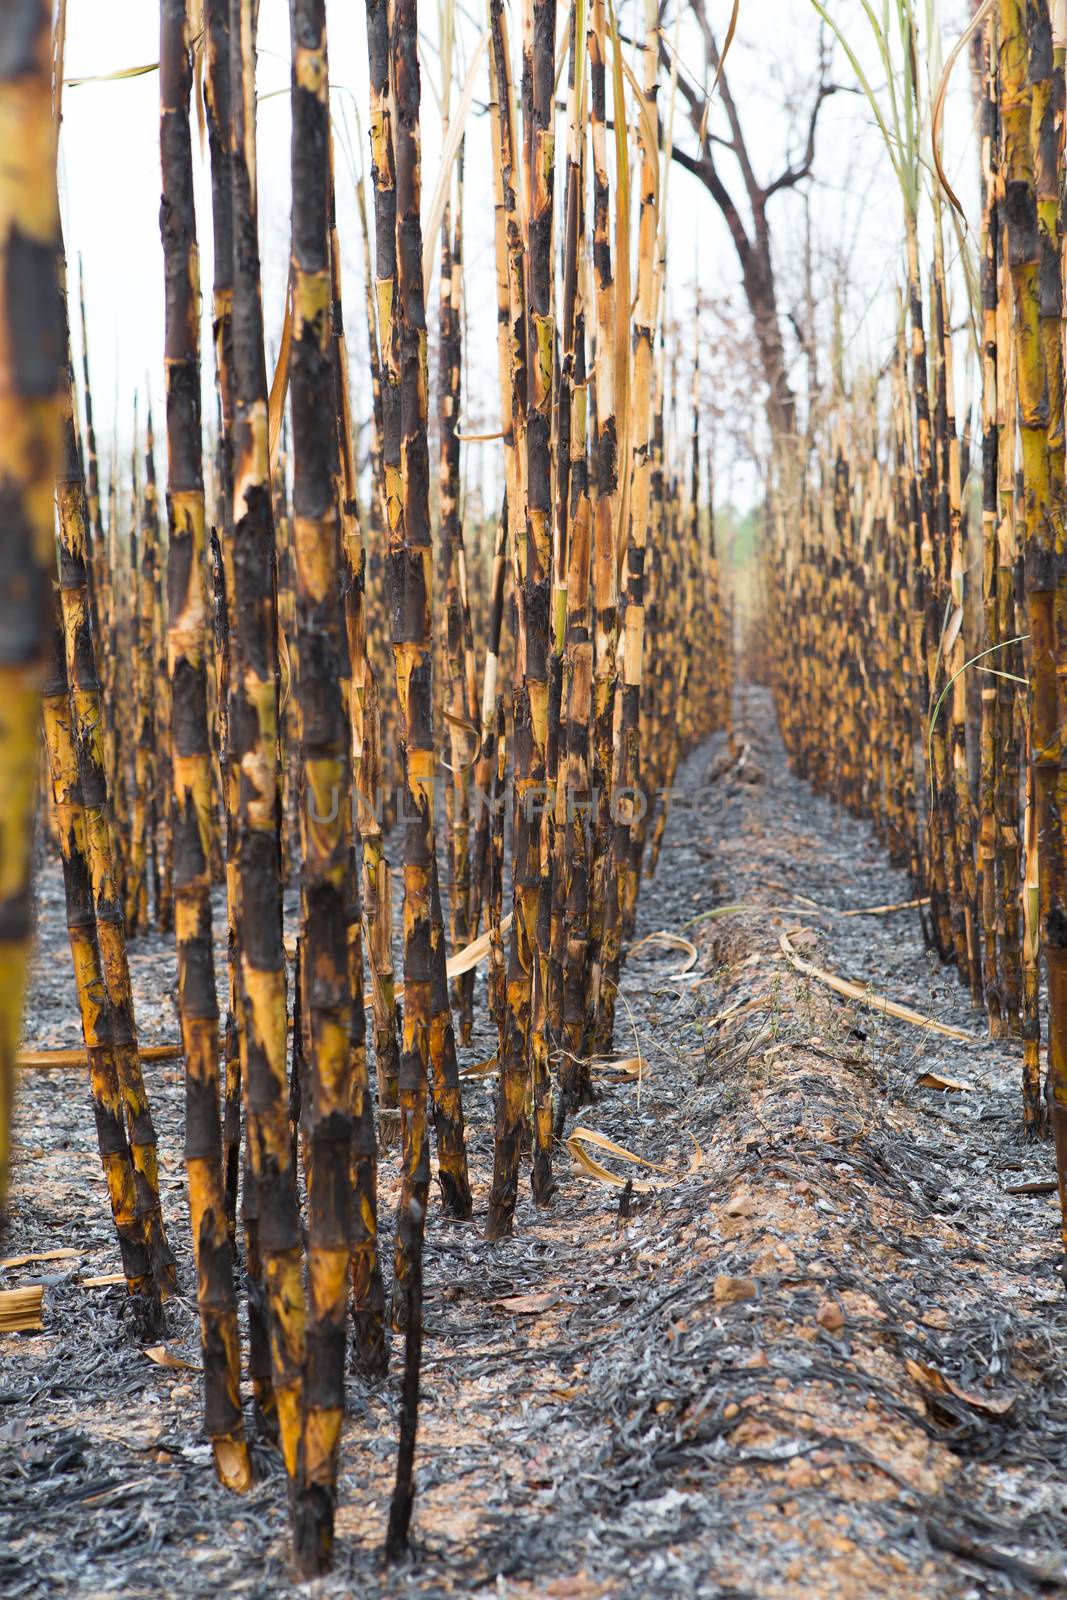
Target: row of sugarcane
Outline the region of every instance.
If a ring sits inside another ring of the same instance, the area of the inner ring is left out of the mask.
[[[840,373],[808,438],[783,450],[769,513],[766,637],[776,644],[759,652],[774,686],[787,749],[797,770],[856,814],[868,816],[923,900],[926,938],[986,1009],[991,1035],[1022,1040],[1024,1124],[1030,1137],[1054,1135],[1061,1202],[1067,1219],[1067,863],[1061,822],[1067,708],[1065,658],[1063,284],[1067,258],[1059,206],[1064,177],[1064,16],[1045,1],[990,0],[975,16],[976,81],[980,84],[981,252],[965,314],[982,389],[978,442],[954,414],[954,342],[944,239],[955,196],[938,185],[931,194],[932,249],[926,273],[920,260],[917,188],[905,189],[906,274],[897,345],[881,374],[846,385]],[[1041,1067],[1042,1015],[1048,1044],[1044,1086]]]
[[[5,310],[0,400],[11,408],[9,477],[33,513],[12,564],[33,604],[4,621],[5,717],[25,716],[3,732],[5,827],[3,1085],[12,1081],[31,908],[28,871],[42,684],[49,821],[59,849],[99,1146],[129,1290],[153,1327],[177,1279],[159,1199],[155,1133],[143,1079],[126,948],[130,929],[174,928],[186,1093],[185,1148],[204,1366],[204,1426],[222,1483],[242,1491],[253,1475],[242,1402],[235,1261],[243,1261],[255,1425],[284,1455],[296,1565],[307,1575],[331,1564],[349,1319],[364,1376],[385,1374],[389,1325],[406,1336],[399,1455],[386,1549],[405,1551],[413,1500],[431,1122],[443,1214],[473,1216],[458,1050],[473,1026],[474,970],[449,978],[447,955],[488,946],[487,998],[500,1043],[488,1238],[512,1232],[524,1148],[537,1204],[552,1200],[554,1144],[568,1117],[592,1097],[591,1062],[611,1050],[617,989],[642,874],[655,870],[680,757],[730,720],[729,601],[703,491],[699,407],[690,441],[666,438],[663,171],[669,156],[658,106],[656,10],[648,5],[638,81],[604,0],[573,6],[561,41],[552,0],[525,0],[519,93],[502,0],[490,0],[486,43],[493,168],[503,505],[468,563],[460,450],[463,357],[462,156],[441,221],[436,519],[432,514],[416,0],[367,0],[372,198],[366,305],[373,400],[369,485],[361,506],[337,233],[324,0],[291,0],[293,200],[289,298],[279,369],[267,382],[257,216],[255,0],[161,0],[159,77],[165,324],[165,514],[159,505],[151,418],[124,485],[115,460],[103,498],[86,363],[78,407],[54,180],[62,75],[47,0],[40,0],[0,107],[27,120],[31,183],[0,192],[9,261],[32,223],[47,254],[37,365],[23,370],[29,297],[25,275],[7,273],[26,301]],[[201,42],[211,179],[215,427],[205,430],[191,103]],[[391,1302],[378,1233],[378,1159],[401,1146]],[[391,845],[402,851],[402,1004],[393,971]],[[226,1014],[218,1006],[212,886],[226,884]],[[556,188],[556,60],[569,55],[566,156]],[[282,893],[291,878],[300,888],[295,970],[288,972]],[[639,217],[631,227],[627,76],[636,106]],[[394,759],[402,775],[394,831],[380,795]],[[31,420],[43,443],[23,457]]]

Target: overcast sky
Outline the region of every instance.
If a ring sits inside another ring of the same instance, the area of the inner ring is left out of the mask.
[[[120,441],[129,442],[134,390],[162,407],[163,291],[159,231],[158,74],[78,85],[65,90],[60,179],[68,255],[84,264],[96,422],[104,459],[117,415]],[[893,296],[900,272],[900,201],[891,169],[864,98],[841,92],[827,102],[821,116],[815,182],[807,190],[818,257],[838,256],[846,265],[845,333],[853,359],[882,362],[891,335]],[[745,0],[729,62],[731,83],[760,179],[770,179],[799,146],[809,84],[814,81],[820,36],[819,18],[806,0]],[[357,410],[367,412],[367,365],[360,237],[352,187],[364,155],[356,137],[354,108],[366,119],[367,96],[364,8],[350,0],[327,0],[330,70],[338,138],[338,198],[348,330]],[[288,0],[261,0],[259,42],[259,176],[264,291],[268,345],[276,345],[282,312],[289,232]],[[470,391],[466,406],[469,426],[492,427],[496,415],[495,298],[492,259],[492,207],[483,56],[468,130],[466,211]],[[670,178],[668,310],[684,322],[691,317],[695,281],[704,296],[741,306],[737,261],[718,211],[702,186],[675,164]],[[92,77],[154,62],[158,59],[158,7],[150,0],[68,0],[67,78]],[[973,212],[977,155],[971,130],[967,61],[956,68],[946,134],[947,162]],[[437,10],[423,5],[424,204],[428,206],[439,168]],[[796,285],[805,204],[798,193],[774,199],[771,214],[786,308]],[[195,146],[206,336],[209,330],[212,258],[207,154]],[[859,0],[828,0],[878,84],[877,64],[867,43]],[[499,445],[470,446],[466,471],[493,489]],[[461,78],[481,30],[477,3],[464,11],[457,78]],[[702,52],[695,31],[683,27],[681,59],[699,81],[703,76]],[[969,10],[966,0],[946,0],[943,30],[948,50]],[[707,0],[708,15],[722,34],[731,8],[727,0]],[[854,85],[853,73],[838,48],[830,76],[841,85]],[[630,34],[644,8],[623,0],[619,23]],[[722,174],[731,184],[736,176],[730,155],[722,153]],[[726,461],[726,485],[748,493],[749,478],[730,479]],[[690,147],[679,104],[677,142]],[[210,379],[210,341],[205,337],[205,379]],[[724,127],[718,109],[711,126]]]

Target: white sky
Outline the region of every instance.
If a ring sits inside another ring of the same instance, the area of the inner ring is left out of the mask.
[[[150,392],[158,418],[162,405],[163,287],[159,234],[158,75],[68,87],[64,99],[60,186],[71,269],[81,256],[85,276],[95,413],[101,456],[106,461],[116,415],[120,442],[129,445],[134,390]],[[901,200],[882,144],[863,96],[840,93],[826,102],[820,122],[815,186],[807,186],[818,257],[839,256],[848,284],[843,323],[851,356],[881,364],[892,336],[893,296],[900,274]],[[819,21],[808,0],[746,0],[727,67],[757,172],[764,181],[782,168],[787,151],[799,148],[807,98],[801,91],[814,80]],[[288,0],[260,0],[259,159],[261,241],[268,350],[278,341],[286,273],[289,199]],[[338,133],[338,199],[348,336],[358,415],[369,410],[360,238],[349,161],[361,164],[353,113],[353,94],[365,121],[367,96],[364,12],[357,0],[327,0],[334,115],[348,130]],[[466,401],[468,427],[493,427],[496,414],[495,303],[487,116],[476,114],[485,97],[483,58],[468,133],[465,212],[469,348],[465,370],[473,389]],[[691,317],[695,279],[703,296],[732,301],[743,317],[737,260],[718,211],[703,187],[675,164],[670,177],[668,308],[684,321]],[[104,74],[154,61],[158,55],[158,7],[150,0],[68,0],[67,78]],[[974,218],[977,150],[971,131],[967,58],[957,64],[947,121],[947,166]],[[424,204],[428,207],[438,171],[440,141],[437,105],[436,9],[423,4]],[[803,213],[800,194],[783,194],[770,202],[784,312],[797,292]],[[211,227],[207,153],[197,150],[198,218],[204,303],[205,384],[210,384]],[[828,0],[876,85],[881,81],[857,0]],[[499,445],[469,446],[467,471],[493,491]],[[970,11],[968,0],[944,0],[946,53]],[[467,0],[458,77],[479,35],[479,5]],[[725,490],[746,498],[754,489],[749,471],[723,460]],[[683,26],[681,59],[699,79],[704,73],[697,35]],[[730,9],[729,0],[707,0],[708,14],[722,37]],[[644,7],[621,0],[622,32],[634,33]],[[849,86],[855,79],[839,48],[830,76]],[[721,153],[721,173],[739,191],[731,156]],[[679,101],[676,142],[691,150]],[[214,404],[205,388],[205,417],[214,418]],[[427,306],[434,317],[436,285]],[[724,128],[719,109],[711,126]]]

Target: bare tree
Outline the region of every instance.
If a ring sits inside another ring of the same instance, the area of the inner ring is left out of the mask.
[[[789,380],[768,218],[768,204],[775,194],[794,189],[813,174],[818,121],[823,104],[839,87],[828,80],[829,52],[820,40],[818,77],[807,116],[805,140],[798,159],[790,162],[769,181],[761,183],[754,170],[741,120],[703,0],[688,0],[704,44],[705,86],[698,86],[682,67],[677,81],[697,144],[693,153],[674,143],[672,158],[701,181],[717,205],[727,225],[739,259],[744,292],[753,321],[753,327],[768,392],[767,415],[774,437],[791,437],[797,433],[796,398]],[[729,152],[736,164],[747,205],[748,216],[725,181],[716,156],[716,148]],[[715,83],[715,94],[720,100],[729,126],[729,138],[712,132],[710,125],[711,97],[706,84]],[[670,53],[665,42],[660,44],[663,58],[669,69]],[[666,39],[662,25],[667,0],[661,0],[661,40]]]

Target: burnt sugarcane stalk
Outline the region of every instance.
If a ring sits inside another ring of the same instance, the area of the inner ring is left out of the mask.
[[[152,1260],[156,1284],[164,1297],[176,1288],[176,1269],[167,1239],[160,1206],[156,1135],[141,1070],[121,900],[114,869],[101,729],[103,712],[91,626],[86,563],[86,505],[74,410],[73,382],[69,361],[62,396],[61,460],[56,478],[59,530],[59,576],[74,735],[87,824],[86,840],[91,872],[98,943],[114,1051],[126,1112],[128,1133],[137,1184],[137,1202]]]
[[[451,207],[446,205],[442,226],[440,282],[440,349],[438,383],[439,481],[441,531],[445,572],[444,599],[448,672],[446,709],[451,769],[445,794],[446,824],[448,837],[450,937],[453,953],[470,941],[471,864],[470,847],[470,802],[472,742],[477,736],[477,682],[461,509],[459,418],[461,403],[463,304],[462,223],[462,182],[461,178],[453,234]],[[462,1043],[469,1043],[473,1021],[473,972],[456,979],[452,991]]]
[[[154,827],[153,889],[155,923],[161,933],[173,932],[173,874],[172,819],[173,778],[171,758],[171,684],[167,661],[166,564],[162,557],[155,461],[155,444],[152,415],[149,409],[146,428],[144,517],[146,543],[156,551],[152,603],[153,701],[157,740],[155,756],[156,796]]]
[[[240,921],[239,1046],[247,1131],[247,1152],[242,1209],[250,1306],[250,1363],[257,1404],[269,1431],[276,1421],[291,1486],[298,1475],[305,1345],[302,1249],[288,1113],[286,976],[282,928],[281,792],[278,767],[280,670],[273,511],[258,235],[255,71],[256,53],[255,8],[250,0],[230,0],[230,163],[233,239],[232,375],[233,391],[233,574],[235,626],[231,640],[231,757],[236,787],[236,895]]]
[[[186,9],[181,0],[162,0],[160,36],[160,136],[163,195],[160,217],[167,282],[165,357],[168,460],[168,652],[172,692],[172,752],[174,795],[174,885],[180,1015],[186,1068],[186,1153],[205,1376],[205,1430],[212,1442],[219,1478],[230,1487],[246,1490],[252,1478],[240,1406],[240,1350],[230,1248],[226,1223],[219,1114],[219,1028],[213,964],[210,861],[212,789],[211,754],[207,715],[207,662],[208,606],[204,561],[205,520],[200,428],[199,290],[189,113],[193,61]]]
[[[589,32],[591,137],[593,168],[593,248],[597,357],[594,370],[596,433],[593,449],[594,510],[593,561],[594,627],[593,772],[594,803],[590,881],[590,941],[586,1004],[588,1043],[592,1043],[601,1005],[605,909],[609,888],[615,683],[617,670],[618,597],[616,536],[620,470],[616,407],[616,284],[612,273],[610,187],[606,142],[606,30],[603,0],[593,0]]]
[[[346,908],[351,1006],[350,1066],[353,1122],[352,1313],[356,1339],[356,1362],[367,1377],[381,1377],[387,1369],[388,1347],[385,1332],[385,1299],[378,1245],[376,1139],[367,1060],[360,866],[359,853],[353,838],[346,890]],[[339,480],[335,488],[341,504],[342,540],[342,579],[349,678],[348,718],[353,782],[359,808],[364,809],[365,784],[362,769],[366,741],[367,701],[374,674],[366,649],[365,561],[357,504],[357,474],[341,291],[341,260],[336,218],[332,132],[330,136],[330,196],[331,358],[337,423]]]
[[[613,821],[609,874],[616,881],[607,898],[602,956],[603,977],[593,1041],[597,1053],[611,1052],[623,930],[632,923],[636,910],[638,881],[633,845],[640,795],[640,715],[644,644],[645,600],[645,560],[649,525],[652,457],[652,358],[655,315],[655,266],[658,223],[658,120],[656,104],[658,53],[657,17],[653,0],[646,0],[643,97],[643,124],[636,315],[633,328],[632,463],[622,602],[622,641],[615,692],[618,714],[614,736]]]
[[[139,439],[135,408],[134,447],[131,465],[132,486],[131,507],[131,653],[133,685],[133,742],[134,773],[129,878],[127,883],[126,924],[128,933],[134,934],[147,928],[149,903],[149,865],[155,785],[155,734],[152,620],[155,577],[155,553],[144,521],[138,474]]]
[[[4,546],[4,580],[0,585],[0,1052],[0,1219],[6,1207],[15,1065],[32,926],[31,871],[34,801],[39,768],[37,735],[49,632],[53,473],[59,443],[61,378],[66,349],[56,275],[61,252],[55,177],[56,137],[52,122],[52,5],[34,0],[0,17],[0,118],[7,154],[0,182],[0,482],[7,513]]]
[[[408,811],[405,821],[405,1018],[401,1073],[401,1110],[404,1117],[403,1082],[425,1050],[430,1073],[442,1200],[447,1214],[466,1218],[471,1212],[461,1097],[445,967],[446,957],[437,878],[433,801],[435,759],[432,724],[432,543],[429,510],[429,467],[427,437],[426,329],[422,271],[420,116],[421,89],[416,44],[416,11],[412,0],[393,16],[391,48],[395,104],[397,311],[396,325],[401,419],[401,518],[391,537],[390,560],[393,597],[393,635]],[[404,1159],[405,1175],[415,1167],[414,1150]]]
[[[122,1091],[115,1060],[98,945],[90,863],[87,844],[87,822],[74,738],[66,665],[62,613],[56,596],[50,672],[44,690],[44,727],[50,779],[56,811],[64,882],[66,918],[88,1066],[98,1144],[129,1294],[143,1298],[148,1326],[158,1328],[160,1303],[146,1242],[142,1216],[138,1215],[136,1182],[125,1125]]]
[[[525,602],[528,548],[526,511],[528,459],[527,438],[529,340],[519,188],[518,152],[512,98],[508,36],[501,0],[490,0],[491,59],[497,109],[495,161],[503,209],[509,328],[508,353],[510,404],[505,410],[505,425],[510,411],[513,451],[505,453],[508,472],[507,515],[512,541],[512,566],[518,625],[512,709],[513,787],[513,915],[508,954],[504,1038],[496,1103],[493,1185],[490,1193],[487,1235],[491,1240],[511,1234],[518,1191],[519,1159],[529,1080],[528,1054],[540,879],[539,831],[532,774],[535,770],[530,700],[526,682],[528,608]]]
[[[527,491],[523,588],[518,598],[521,632],[524,639],[523,684],[530,711],[530,742],[516,743],[515,787],[522,823],[530,832],[529,859],[537,865],[536,893],[516,891],[515,918],[525,918],[533,963],[528,1059],[531,1100],[532,1191],[537,1204],[548,1204],[556,1188],[552,1173],[552,1107],[548,1031],[553,795],[548,781],[550,736],[558,741],[561,677],[557,651],[554,705],[550,692],[552,535],[554,518],[552,474],[553,448],[552,410],[556,333],[553,305],[553,210],[555,175],[554,102],[556,5],[553,0],[525,0],[523,28],[525,122],[524,152],[529,206],[527,247],[529,292],[527,345],[529,385],[526,425]],[[516,861],[522,848],[521,830],[516,836]]]
[[[565,723],[562,736],[562,782],[557,789],[555,821],[562,859],[553,886],[555,916],[563,924],[554,934],[554,946],[562,939],[559,1006],[560,1087],[555,1126],[560,1133],[566,1116],[591,1098],[590,1072],[584,1056],[586,969],[589,927],[590,853],[589,830],[593,661],[590,603],[592,512],[589,493],[585,316],[585,224],[586,116],[585,39],[581,37],[576,13],[572,40],[562,316],[562,358],[559,387],[560,449],[566,440],[568,456],[565,470],[561,459],[557,482],[557,526],[566,521],[566,538],[557,530],[554,552],[553,626],[557,637],[561,622],[564,627],[561,708]],[[565,563],[565,579],[560,597],[559,569]]]
[[[303,1007],[309,1049],[308,1296],[307,1368],[301,1478],[294,1532],[296,1561],[305,1575],[326,1570],[331,1562],[341,1428],[344,1411],[344,1371],[352,1232],[353,1106],[353,1003],[346,899],[352,875],[350,734],[341,681],[348,668],[339,568],[342,531],[338,500],[337,430],[331,330],[329,89],[324,0],[291,0],[292,86],[292,246],[294,325],[291,373],[294,479],[293,503],[304,773],[302,909]]]
[[[1030,636],[1030,732],[1034,835],[1027,848],[1028,866],[1036,853],[1040,913],[1035,920],[1027,892],[1027,942],[1033,949],[1039,936],[1045,957],[1049,991],[1049,1069],[1047,1090],[1056,1145],[1061,1205],[1067,1229],[1067,942],[1067,879],[1064,872],[1062,826],[1057,796],[1061,756],[1055,618],[1056,578],[1053,495],[1062,453],[1062,418],[1050,418],[1048,373],[1042,329],[1040,268],[1041,238],[1035,177],[1035,141],[1040,141],[1043,118],[1035,113],[1031,80],[1043,81],[1042,59],[1052,47],[1046,6],[1024,12],[1017,0],[1000,0],[999,62],[1004,138],[1008,254],[1012,281],[1014,347],[1023,484],[1025,586]],[[1033,1060],[1024,1063],[1024,1083],[1034,1078]]]
[[[230,143],[231,68],[229,0],[207,0],[204,8],[206,65],[205,98],[211,164],[214,273],[212,298],[215,369],[221,427],[218,436],[219,531],[213,542],[217,553],[217,579],[222,593],[216,596],[216,649],[218,749],[225,818],[228,1007],[223,1035],[223,1158],[227,1221],[231,1243],[235,1243],[240,1156],[241,1093],[239,968],[240,964],[240,926],[237,878],[237,823],[239,775],[233,751],[233,644],[238,624],[235,592],[233,522],[233,206]]]
[[[429,1178],[426,1120],[426,1081],[432,1066],[441,1189],[447,1211],[469,1217],[471,1208],[457,1066],[449,1012],[443,932],[437,898],[433,800],[435,759],[432,722],[432,546],[429,512],[425,311],[421,259],[420,87],[416,0],[397,0],[392,20],[391,51],[396,114],[397,328],[401,417],[401,507],[396,523],[389,530],[394,652],[405,776],[404,958],[404,1025],[399,1087],[402,1130],[402,1194],[397,1236],[394,1314],[407,1328],[400,1445],[386,1547],[389,1558],[397,1558],[406,1548],[414,1491],[413,1472],[421,1351],[423,1235]]]
[[[370,91],[370,144],[375,223],[375,284],[380,423],[379,504],[384,510],[384,527],[390,547],[403,537],[398,533],[402,511],[401,481],[400,402],[396,307],[397,295],[396,168],[390,83],[389,15],[386,0],[367,0],[366,10]],[[399,1081],[400,1059],[392,950],[392,902],[391,867],[385,855],[382,826],[383,794],[389,778],[383,758],[381,709],[375,682],[371,682],[366,709],[364,762],[366,805],[359,806],[365,865],[364,885],[371,963],[376,1065],[378,1085],[380,1141],[383,1147],[400,1142]]]

